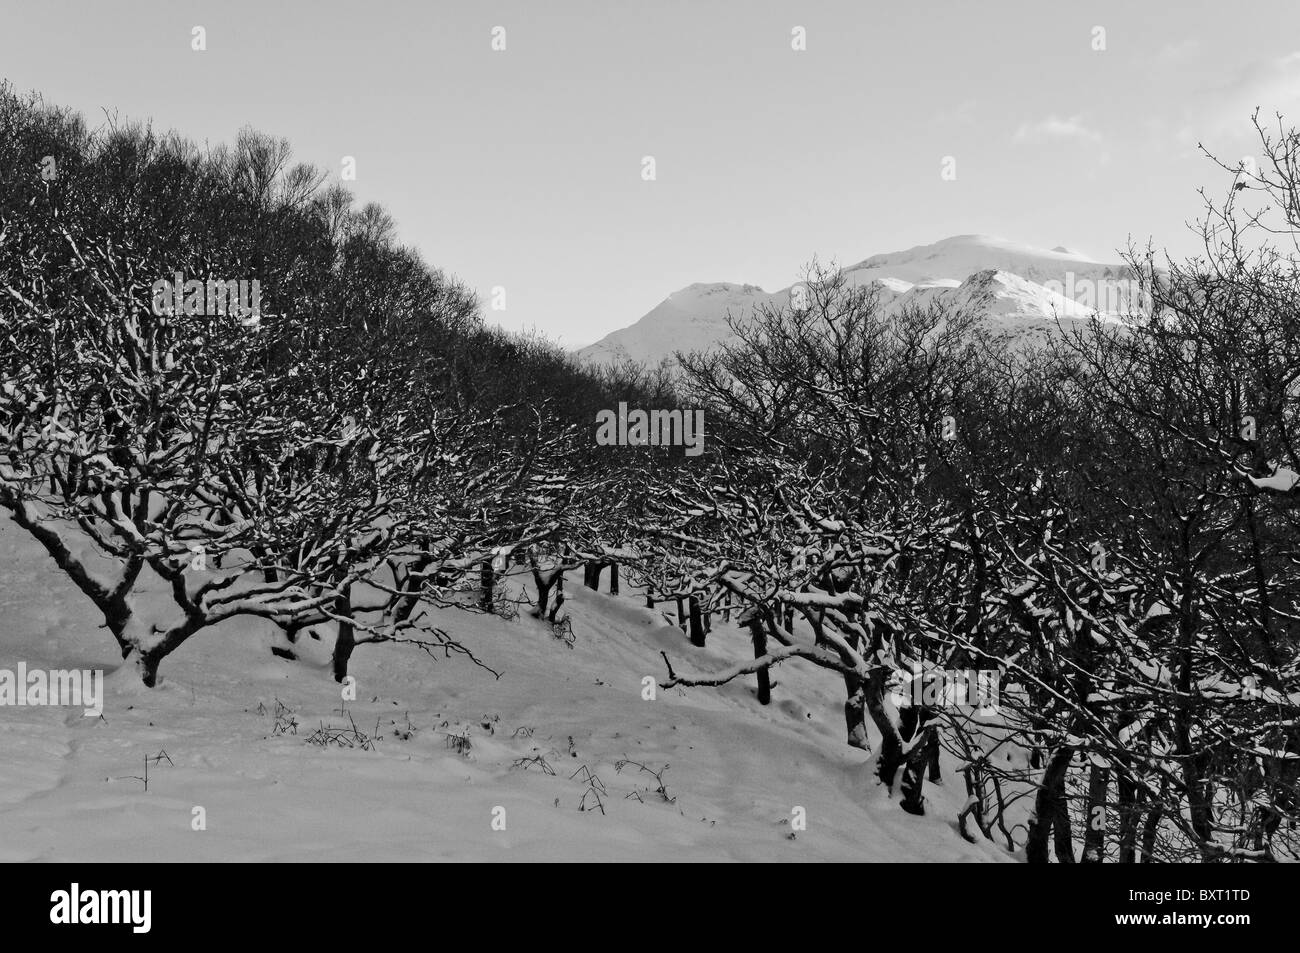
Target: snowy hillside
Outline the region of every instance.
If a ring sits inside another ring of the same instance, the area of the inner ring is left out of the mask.
[[[877,284],[887,307],[938,302],[955,305],[968,304],[983,289],[992,297],[986,313],[994,334],[999,337],[1040,339],[1055,330],[1058,320],[1086,319],[1096,312],[1115,311],[1105,306],[1122,297],[1127,267],[1119,262],[1101,262],[1062,248],[1047,250],[981,235],[960,235],[908,250],[873,256],[842,270],[852,285]],[[606,362],[630,359],[654,364],[679,352],[710,348],[729,338],[728,315],[744,318],[759,304],[785,305],[790,301],[791,287],[770,293],[754,285],[706,283],[690,285],[671,295],[634,324],[578,351],[580,360]]]
[[[872,256],[843,270],[865,277],[892,277],[915,283],[923,283],[964,278],[976,272],[990,269],[1011,272],[1035,284],[1042,284],[1052,279],[1063,280],[1068,271],[1089,278],[1121,278],[1125,266],[1120,263],[1104,263],[1061,247],[1048,250],[991,236],[971,234],[950,237],[928,245],[917,246],[907,250]]]
[[[596,594],[570,579],[568,603],[576,639],[572,649],[525,613],[516,621],[457,613],[445,620],[502,678],[457,659],[436,661],[412,649],[364,647],[352,660],[358,696],[340,712],[340,690],[328,675],[328,645],[303,639],[297,662],[271,655],[271,635],[248,624],[223,627],[196,638],[170,660],[161,686],[145,690],[133,672],[119,672],[112,640],[40,549],[6,520],[0,523],[0,666],[108,669],[103,721],[63,708],[0,707],[0,861],[217,860],[577,860],[996,861],[1010,858],[992,846],[967,844],[954,828],[964,795],[955,775],[926,791],[935,809],[920,819],[904,813],[872,777],[873,759],[843,742],[841,679],[797,661],[776,669],[773,703],[760,708],[751,683],[641,698],[643,676],[663,677],[662,649],[679,668],[721,668],[749,643],[742,632],[718,622],[707,649],[692,649],[684,635],[633,597]],[[380,740],[372,747],[319,746],[308,741],[321,728],[352,728]],[[790,837],[794,808],[805,808],[808,828]],[[495,808],[505,808],[505,831],[491,828]],[[191,829],[201,806],[207,830]],[[523,576],[510,577],[511,592],[523,587]]]
[[[628,359],[657,363],[660,359],[671,356],[678,350],[687,351],[709,348],[727,335],[726,317],[729,313],[741,315],[750,313],[755,306],[776,298],[755,285],[741,285],[722,282],[692,284],[672,294],[630,327],[614,332],[578,352],[583,360],[614,362]]]

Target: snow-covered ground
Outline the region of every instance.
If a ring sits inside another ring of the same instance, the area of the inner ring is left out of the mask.
[[[927,788],[929,813],[923,819],[905,814],[872,777],[873,758],[843,744],[841,679],[797,661],[776,669],[773,704],[759,707],[751,681],[642,699],[642,678],[663,676],[662,650],[679,670],[716,668],[748,652],[748,637],[733,626],[717,622],[706,649],[692,648],[683,634],[630,596],[595,594],[570,578],[567,595],[576,643],[570,648],[525,613],[516,622],[449,611],[446,626],[504,675],[499,679],[461,659],[436,660],[403,646],[362,646],[352,660],[358,700],[344,703],[327,669],[329,645],[303,637],[297,662],[271,655],[271,632],[245,624],[202,632],[163,663],[161,687],[149,691],[121,664],[107,631],[41,550],[6,520],[0,520],[0,668],[107,669],[103,721],[69,708],[0,707],[0,861],[529,860],[997,861],[1011,859],[995,847],[964,842],[954,824],[965,794],[957,777]],[[321,747],[307,741],[321,726],[352,727],[379,739],[372,749]],[[656,779],[622,759],[660,771],[670,801],[655,793]],[[790,830],[797,807],[806,813],[807,830]],[[465,734],[469,751],[457,754],[449,737]],[[147,757],[167,756],[149,766],[148,792],[141,781]],[[603,788],[603,815],[590,788]],[[510,577],[512,593],[524,586],[524,576]],[[193,830],[198,807],[207,830]]]

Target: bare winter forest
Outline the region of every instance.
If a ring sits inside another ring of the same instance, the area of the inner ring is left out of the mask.
[[[1204,256],[1178,262],[1136,249],[1127,262],[1150,307],[1119,320],[1074,321],[1044,344],[1006,345],[982,333],[977,306],[883,308],[877,291],[815,265],[790,305],[734,316],[734,341],[663,367],[578,365],[556,347],[485,327],[473,295],[402,246],[390,216],[290,158],[288,143],[249,131],[230,146],[203,149],[144,125],[88,126],[71,113],[6,88],[0,100],[0,506],[79,596],[135,680],[154,688],[191,645],[209,640],[232,669],[265,662],[220,633],[223,623],[258,620],[275,628],[270,651],[292,665],[308,636],[329,646],[314,678],[345,683],[356,658],[400,653],[405,667],[498,669],[504,649],[467,645],[460,633],[481,615],[528,621],[513,638],[572,644],[564,590],[581,584],[666,613],[680,634],[655,671],[633,671],[632,704],[679,687],[701,694],[744,683],[753,713],[782,700],[786,667],[820,671],[841,742],[872,766],[859,794],[879,785],[904,813],[925,816],[936,781],[962,795],[944,806],[961,837],[1030,861],[1296,860],[1300,811],[1300,561],[1296,551],[1300,457],[1299,133],[1261,123],[1263,169],[1222,169],[1225,199],[1204,208]],[[624,407],[623,441],[595,439],[600,416],[619,404],[658,409],[640,421]],[[701,411],[708,427],[698,456],[671,445],[671,430]],[[230,283],[257,279],[258,300],[212,302]],[[1242,213],[1264,198],[1272,219]]]
[[[464,82],[487,118],[457,142],[460,86],[418,120],[438,133],[414,147],[400,122],[370,135],[369,172],[429,163],[428,179],[380,204],[381,185],[298,156],[329,154],[331,128],[310,148],[250,126],[218,143],[174,123],[87,113],[11,81],[0,82],[0,861],[833,861],[1268,865],[1300,861],[1300,131],[1283,110],[1253,106],[1235,118],[1254,138],[1244,159],[1192,142],[1205,188],[1185,194],[1194,251],[1138,221],[1106,224],[1135,238],[1109,262],[968,233],[844,266],[809,246],[798,281],[778,293],[735,282],[692,283],[614,332],[580,310],[635,272],[674,275],[723,220],[732,181],[703,168],[722,155],[759,231],[783,234],[782,187],[752,198],[753,184],[791,164],[736,136],[739,92],[778,106],[834,84],[804,64],[857,62],[833,29],[779,28],[764,77],[698,83],[730,40],[685,38],[676,88],[643,20],[573,19],[590,55],[648,71],[644,97],[600,98],[613,69],[567,85],[569,51],[536,68],[543,27],[519,13],[507,61],[504,27],[479,28]],[[464,262],[514,254],[516,300],[537,302],[581,227],[563,218],[532,229],[551,191],[582,222],[606,205],[620,224],[583,237],[593,261],[565,261],[586,346],[498,322],[506,293],[427,253],[457,246],[462,187],[488,225],[464,239]],[[1005,127],[1007,150],[1070,147],[1098,177],[1114,176],[1115,117],[1093,109]],[[811,231],[877,202],[890,229],[888,194],[923,188],[873,172],[823,195],[819,130],[798,212]],[[892,137],[872,112],[855,161],[976,126],[976,107],[945,89],[943,122]],[[52,924],[109,922],[71,879],[49,913]],[[425,185],[454,235],[442,246],[409,234]],[[340,128],[366,143],[367,100],[339,73]],[[550,142],[528,124],[534,85],[565,107],[536,121],[580,126]],[[641,123],[675,147],[635,160],[612,131]],[[934,201],[924,225],[975,214],[980,198],[952,188]],[[784,247],[755,248],[719,251],[717,267],[766,267]],[[956,184],[956,158],[925,153],[926,189]],[[1061,174],[1070,187],[1023,203],[1079,207],[1090,181]],[[988,193],[1000,170],[971,144],[961,166]],[[1175,71],[1203,46],[1162,47],[1153,70]],[[558,140],[593,161],[564,179]],[[793,140],[818,124],[815,103],[782,134]],[[662,246],[663,264],[637,252],[641,225]],[[1135,166],[1128,187],[1153,191],[1157,170]],[[252,40],[214,30],[214,54]],[[1094,26],[1090,51],[1123,63]],[[482,179],[455,181],[459,162],[482,165]],[[435,41],[426,63],[462,62]],[[252,72],[267,67],[253,44],[240,52]],[[1034,176],[1038,153],[1018,152],[1023,177]],[[284,79],[285,103],[315,101]],[[530,162],[537,180],[508,180]],[[1275,61],[1300,76],[1296,53]]]

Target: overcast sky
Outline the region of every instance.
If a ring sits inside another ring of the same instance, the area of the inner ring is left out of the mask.
[[[696,280],[750,282],[771,290],[791,284],[812,255],[844,263],[956,234],[978,232],[1047,247],[1062,245],[1108,260],[1130,235],[1186,253],[1193,247],[1183,225],[1199,213],[1198,187],[1227,183],[1196,150],[1198,139],[1232,159],[1253,151],[1249,115],[1254,105],[1300,118],[1300,4],[1290,0],[1236,4],[1182,0],[1058,3],[953,0],[809,2],[762,0],[524,0],[520,2],[333,0],[310,2],[84,2],[0,0],[0,77],[101,120],[105,110],[175,128],[199,142],[229,141],[243,124],[290,139],[297,157],[339,174],[343,155],[357,158],[356,195],[388,207],[404,240],[488,298],[494,285],[506,288],[506,309],[485,315],[511,329],[536,328],[575,347],[633,322],[669,293]],[[956,158],[957,181],[940,178],[945,155]],[[205,27],[207,51],[190,49],[195,25]],[[806,29],[806,51],[792,50],[794,27]],[[643,156],[654,156],[656,181],[643,180]],[[505,51],[491,49],[496,26],[505,27]],[[1105,29],[1105,50],[1096,51],[1095,26]]]

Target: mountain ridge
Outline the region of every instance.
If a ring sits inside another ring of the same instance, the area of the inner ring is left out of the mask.
[[[976,296],[971,281],[978,275],[989,295],[985,316],[995,336],[1042,338],[1062,320],[1083,320],[1117,313],[1120,309],[1097,308],[1106,293],[1122,301],[1130,271],[1122,261],[1098,261],[1062,245],[1044,249],[992,236],[974,233],[952,236],[930,244],[870,256],[840,270],[852,287],[876,283],[888,308],[936,300],[953,306],[972,302]],[[734,282],[696,282],[672,292],[636,322],[574,352],[581,362],[607,363],[631,360],[654,364],[680,351],[709,350],[730,338],[727,314],[745,317],[761,304],[785,306],[796,284],[769,293],[757,284]]]

